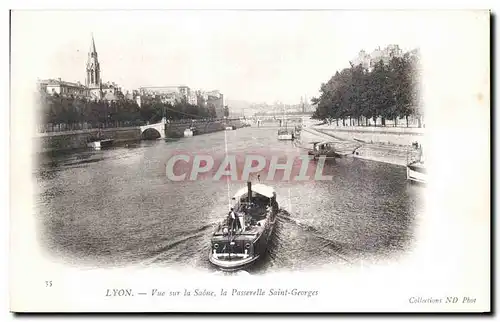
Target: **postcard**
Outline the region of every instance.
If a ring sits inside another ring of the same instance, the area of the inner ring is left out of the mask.
[[[490,11],[317,10],[11,10],[11,141],[10,283],[10,308],[12,312],[203,312],[232,313],[486,312],[491,312],[490,115]]]

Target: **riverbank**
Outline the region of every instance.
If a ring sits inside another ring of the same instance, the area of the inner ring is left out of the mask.
[[[87,143],[93,138],[99,135],[105,139],[112,139],[114,143],[136,142],[145,139],[147,139],[140,127],[124,127],[122,128],[94,129],[58,132],[38,133],[33,139],[33,146],[36,153],[68,151],[87,148]],[[183,137],[185,129],[191,126],[197,127],[197,135],[206,134],[225,130],[226,126],[233,126],[240,129],[244,125],[238,120],[229,120],[228,122],[220,121],[197,123],[176,123],[166,124],[164,138],[179,138]],[[160,133],[157,133],[154,139],[162,137]]]
[[[33,148],[36,153],[54,152],[67,151],[86,148],[89,140],[98,136],[99,135],[106,139],[111,139],[116,143],[130,142],[139,141],[141,138],[141,132],[139,128],[135,127],[128,127],[124,128],[102,129],[101,130],[97,129],[60,132],[42,133],[33,138]]]
[[[344,156],[357,158],[379,162],[387,163],[400,166],[406,166],[409,159],[414,159],[417,154],[416,150],[411,148],[411,142],[407,145],[392,144],[393,141],[400,142],[407,141],[412,142],[421,140],[421,135],[409,135],[403,139],[397,137],[402,134],[397,133],[395,138],[390,139],[391,133],[377,133],[378,135],[371,136],[367,138],[367,133],[361,133],[356,129],[350,132],[347,128],[340,131],[331,130],[327,131],[319,127],[309,127],[304,130],[322,139],[329,141],[336,142],[336,149],[340,151]],[[356,137],[362,137],[366,140],[359,139]],[[389,136],[389,141],[386,140]],[[364,141],[369,139],[371,141]]]
[[[231,126],[235,127],[237,129],[243,127],[243,123],[238,120],[230,120],[226,121],[202,122],[198,122],[183,124],[166,124],[165,135],[168,138],[180,138],[184,137],[184,131],[188,128],[193,126],[196,130],[196,135],[206,134],[220,131],[224,131],[226,127]]]
[[[367,143],[380,144],[398,146],[408,146],[417,141],[422,141],[424,134],[424,128],[388,127],[361,127],[355,126],[343,127],[324,125],[319,125],[317,126],[313,126],[314,129],[325,134],[333,136],[342,140],[349,140]]]

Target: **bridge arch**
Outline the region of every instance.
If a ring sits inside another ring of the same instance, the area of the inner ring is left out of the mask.
[[[155,128],[152,127],[144,129],[141,134],[141,139],[146,140],[153,140],[161,138],[162,137],[161,133]]]
[[[158,123],[154,124],[145,125],[140,127],[141,133],[141,138],[144,139],[152,139],[165,138],[165,122],[163,121]]]

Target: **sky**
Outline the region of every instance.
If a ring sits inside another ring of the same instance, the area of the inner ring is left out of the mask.
[[[196,89],[221,90],[226,99],[273,103],[278,101],[288,104],[297,104],[302,96],[312,97],[317,95],[322,82],[326,82],[336,71],[346,67],[362,48],[368,51],[391,44],[397,44],[406,51],[420,46],[422,36],[431,33],[425,19],[417,13],[372,11],[205,11],[201,10],[181,11],[13,11],[11,24],[12,72],[21,74],[27,83],[46,78],[60,78],[67,81],[85,81],[85,66],[93,34],[101,67],[102,81],[114,81],[126,90],[147,86],[186,85]]]

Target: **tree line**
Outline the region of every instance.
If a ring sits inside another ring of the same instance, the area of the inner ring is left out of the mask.
[[[321,85],[319,97],[310,99],[312,103],[317,105],[312,118],[328,121],[332,123],[334,119],[339,126],[339,119],[343,124],[356,125],[368,125],[369,119],[373,119],[376,126],[377,118],[381,119],[381,125],[385,126],[387,120],[393,120],[396,126],[399,118],[406,118],[406,126],[409,126],[409,117],[416,117],[418,121],[418,126],[422,128],[422,111],[419,92],[420,74],[420,58],[418,52],[407,52],[400,56],[392,57],[386,64],[381,60],[377,62],[370,68],[365,68],[361,65],[355,65],[351,63],[351,66],[335,73],[328,82]]]
[[[39,115],[39,124],[78,124],[85,123],[95,125],[111,125],[115,124],[138,125],[142,125],[146,123],[156,123],[161,121],[164,116],[170,120],[216,118],[215,106],[202,107],[195,105],[189,104],[185,101],[178,102],[174,104],[164,103],[157,99],[147,99],[142,102],[140,107],[135,100],[123,99],[113,101],[97,100],[93,100],[77,97],[71,97],[61,96],[57,94],[53,95],[47,95],[43,93],[38,93],[38,101],[41,112]]]

